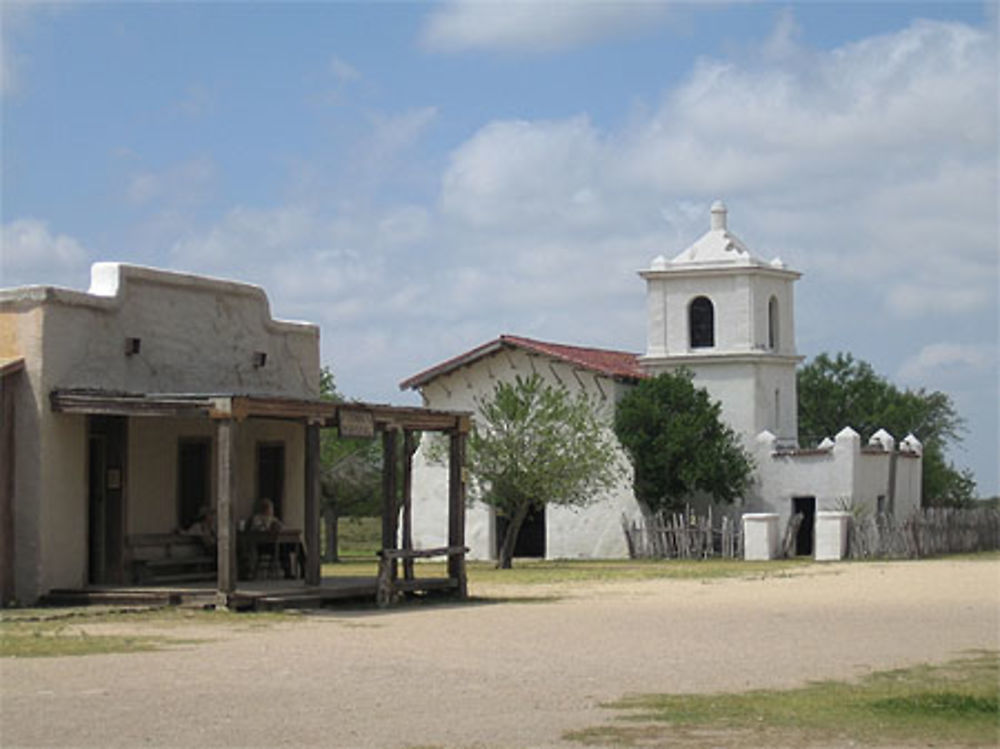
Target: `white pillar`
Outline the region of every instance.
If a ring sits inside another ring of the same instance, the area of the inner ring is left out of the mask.
[[[778,529],[779,515],[775,513],[746,513],[742,516],[744,537],[744,560],[769,560],[774,559],[778,556],[779,546],[779,534]]]
[[[846,557],[848,532],[851,514],[847,512],[837,511],[821,511],[816,513],[815,530],[814,559],[818,561],[837,561]]]

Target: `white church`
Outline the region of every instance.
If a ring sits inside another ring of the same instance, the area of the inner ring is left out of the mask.
[[[757,257],[728,229],[726,205],[719,201],[712,205],[709,231],[673,259],[658,255],[641,275],[647,288],[647,346],[644,354],[556,344],[506,334],[406,379],[399,387],[418,389],[427,408],[476,411],[476,398],[489,397],[498,381],[512,381],[518,375],[537,373],[550,383],[596,396],[609,431],[616,403],[627,390],[643,378],[684,367],[694,373],[694,382],[722,405],[722,415],[741,438],[756,464],[753,488],[737,505],[747,519],[768,519],[774,537],[796,512],[805,516],[794,550],[801,555],[812,555],[816,518],[859,506],[904,517],[920,507],[922,446],[913,434],[899,440],[882,430],[864,444],[850,425],[823,440],[818,447],[802,448],[798,443],[796,368],[803,358],[795,351],[794,284],[801,275],[777,259],[768,262]],[[524,525],[515,555],[550,558],[621,558],[629,556],[621,521],[640,519],[643,511],[626,480],[581,509],[550,506]],[[413,528],[416,548],[441,546],[447,534],[447,471],[418,451],[414,465],[413,490],[414,516],[423,520]],[[468,508],[466,537],[472,559],[495,559],[503,522],[489,506],[476,502]],[[623,450],[619,457],[625,475],[631,475]]]

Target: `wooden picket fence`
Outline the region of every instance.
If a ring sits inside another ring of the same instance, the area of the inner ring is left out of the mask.
[[[700,559],[712,557],[742,558],[743,552],[742,524],[738,514],[726,515],[713,519],[712,508],[703,516],[695,515],[689,507],[683,513],[660,512],[632,522],[623,516],[622,523],[631,559],[649,558],[658,559]]]
[[[964,509],[952,508],[924,508],[905,518],[899,519],[883,514],[852,519],[848,534],[848,557],[857,559],[878,558],[917,558],[954,553],[964,553],[1000,549],[1000,511],[989,508]]]

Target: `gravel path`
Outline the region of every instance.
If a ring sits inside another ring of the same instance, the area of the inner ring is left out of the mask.
[[[792,686],[817,678],[851,679],[875,669],[946,660],[972,648],[1000,649],[1000,561],[925,561],[818,565],[789,575],[751,579],[628,582],[473,589],[474,595],[544,597],[499,604],[400,607],[388,612],[326,610],[292,622],[258,628],[243,626],[172,630],[174,637],[201,635],[213,640],[158,652],[2,661],[1,746],[6,747],[264,747],[564,747],[563,731],[607,722],[609,716],[597,703],[631,692],[709,691]]]

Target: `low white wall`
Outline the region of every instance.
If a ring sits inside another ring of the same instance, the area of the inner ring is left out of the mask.
[[[753,445],[753,454],[757,467],[757,481],[747,504],[749,510],[778,513],[782,527],[788,523],[794,497],[816,497],[816,512],[845,510],[856,508],[876,512],[878,496],[888,497],[891,455],[873,443],[863,448],[858,434],[848,427],[821,448],[812,450],[780,450],[772,433],[762,432]],[[920,506],[920,475],[922,460],[918,452],[901,452],[897,458],[895,501],[895,515],[905,516]]]

